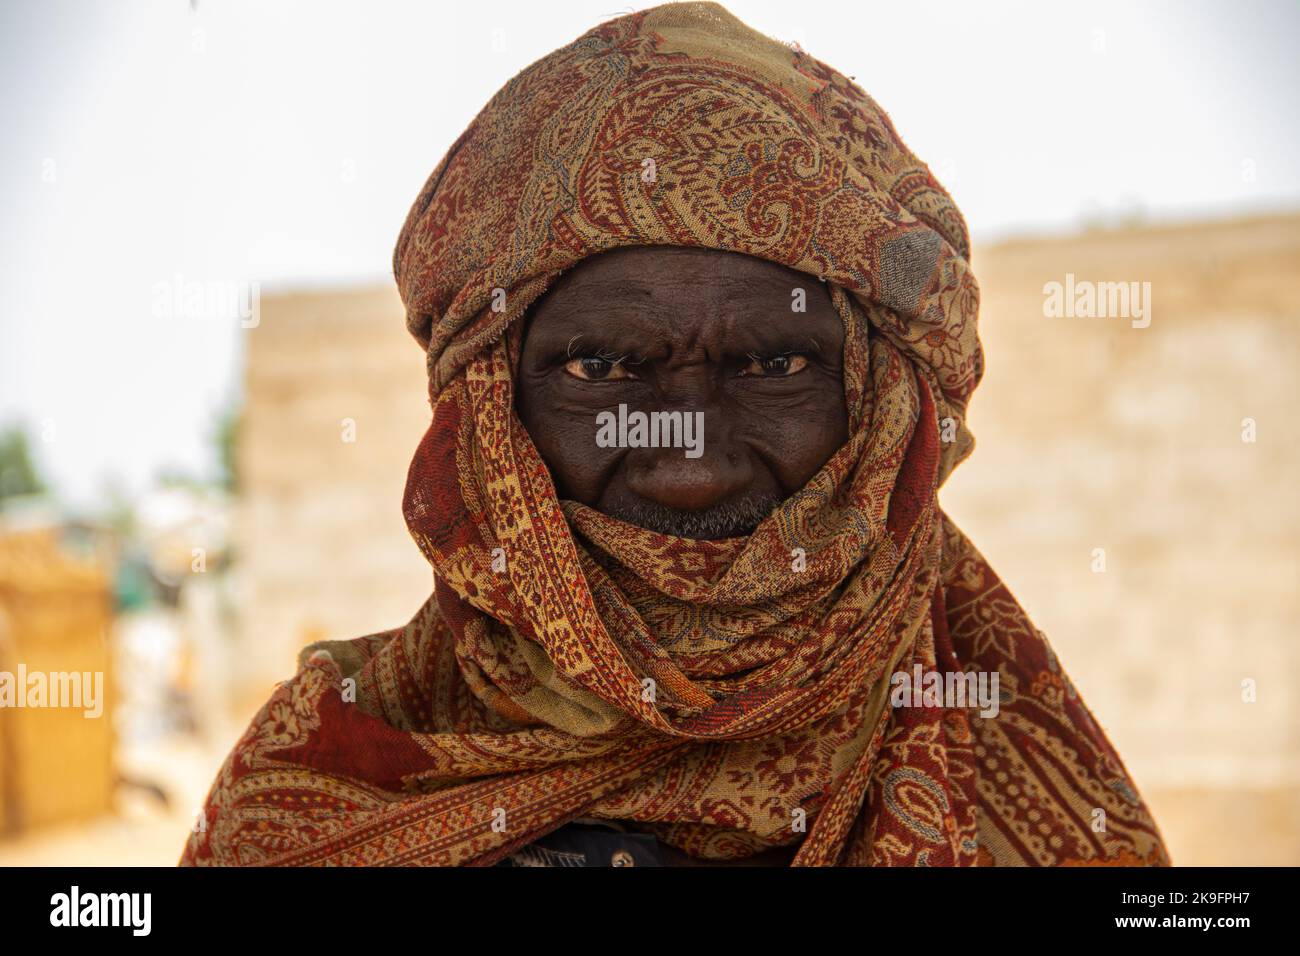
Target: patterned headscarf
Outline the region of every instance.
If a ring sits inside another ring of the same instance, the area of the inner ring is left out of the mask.
[[[496,95],[429,178],[403,228],[393,261],[411,332],[427,350],[434,418],[411,467],[404,506],[409,528],[435,570],[435,595],[406,627],[354,641],[314,645],[252,723],[221,771],[184,859],[187,863],[490,864],[579,816],[625,821],[700,859],[736,859],[773,847],[797,847],[796,865],[1166,863],[1159,834],[1118,758],[1038,632],[989,566],[937,507],[937,487],[971,448],[964,411],[982,369],[966,226],[950,198],[902,143],[883,111],[849,79],[804,53],[755,33],[714,3],[671,4],[610,21],[528,68]],[[826,282],[845,325],[844,385],[851,438],[810,481],[744,539],[688,540],[639,529],[557,496],[550,474],[514,411],[514,382],[526,310],[564,269],[608,249],[639,244],[705,247],[757,256]],[[922,694],[893,702],[891,674],[999,677],[997,716]]]

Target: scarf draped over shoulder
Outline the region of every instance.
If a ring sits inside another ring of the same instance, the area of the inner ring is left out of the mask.
[[[433,419],[410,468],[403,513],[435,576],[434,594],[405,628],[306,649],[297,675],[277,688],[224,763],[184,853],[184,864],[491,864],[577,817],[624,821],[695,857],[724,861],[789,846],[796,865],[1161,864],[1168,861],[1157,829],[1116,754],[1039,632],[992,569],[937,506],[938,487],[972,448],[965,409],[983,370],[966,225],[951,198],[902,142],[882,109],[849,79],[807,54],[751,30],[714,3],[682,3],[616,18],[530,66],[499,92],[452,147],[418,196],[395,247],[394,266],[411,333],[427,351]],[[844,386],[851,438],[810,481],[744,539],[688,540],[637,529],[557,496],[550,475],[514,411],[514,378],[525,311],[566,268],[610,248],[642,245],[709,247],[766,258],[826,284],[845,325]],[[892,675],[935,675],[949,689],[997,677],[997,714],[919,694],[894,707]]]

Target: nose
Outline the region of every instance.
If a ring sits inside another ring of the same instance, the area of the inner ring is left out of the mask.
[[[626,478],[629,489],[635,494],[663,506],[684,511],[699,511],[706,510],[746,491],[754,479],[753,468],[748,456],[733,448],[715,447],[705,440],[703,454],[698,458],[686,458],[681,448],[638,449],[629,453]]]

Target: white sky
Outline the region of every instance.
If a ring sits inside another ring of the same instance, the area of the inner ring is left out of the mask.
[[[237,392],[244,332],[233,317],[166,319],[154,315],[154,289],[161,282],[262,283],[262,289],[388,281],[392,245],[412,199],[444,151],[495,90],[524,66],[620,11],[615,0],[568,2],[209,2],[30,2],[0,7],[0,290],[0,423],[19,421],[34,431],[37,460],[60,494],[79,504],[95,504],[108,479],[137,490],[164,468],[211,473],[211,422]],[[1300,4],[1292,0],[1245,2],[850,2],[735,0],[726,6],[751,26],[801,46],[859,81],[891,114],[905,140],[953,192],[978,241],[1028,231],[1057,231],[1138,208],[1157,218],[1189,218],[1300,207]]]

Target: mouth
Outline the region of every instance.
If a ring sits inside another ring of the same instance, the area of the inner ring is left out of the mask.
[[[685,511],[642,500],[619,504],[605,511],[610,517],[657,533],[690,539],[713,540],[747,536],[780,505],[781,500],[767,493],[721,503],[701,511]]]

